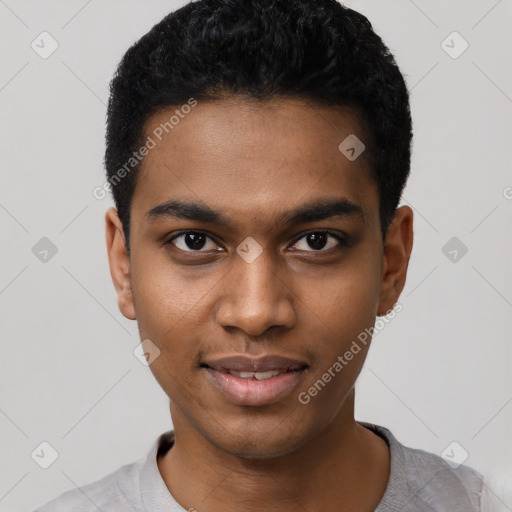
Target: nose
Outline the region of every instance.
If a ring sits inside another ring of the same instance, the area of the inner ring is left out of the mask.
[[[296,321],[296,313],[294,307],[294,294],[284,280],[284,276],[279,274],[279,262],[275,262],[267,252],[263,251],[257,259],[249,263],[237,255],[234,255],[233,267],[226,277],[226,281],[223,285],[223,293],[216,307],[217,321],[221,326],[240,329],[250,336],[260,336],[272,327],[292,328]]]

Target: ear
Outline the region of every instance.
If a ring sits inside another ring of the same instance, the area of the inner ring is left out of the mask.
[[[413,244],[413,212],[411,208],[407,206],[403,206],[398,208],[392,221],[387,231],[385,239],[381,286],[379,304],[377,313],[379,316],[386,315],[393,307],[396,304],[405,284],[407,271],[408,266]]]
[[[111,275],[118,299],[118,306],[122,314],[127,318],[134,321],[136,318],[131,287],[130,266],[130,260],[126,248],[126,243],[123,229],[116,208],[112,207],[107,210],[105,217],[106,225],[106,239],[108,256]]]

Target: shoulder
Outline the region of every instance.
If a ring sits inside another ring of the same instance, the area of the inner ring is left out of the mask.
[[[483,484],[483,476],[478,472],[470,467],[463,465],[451,465],[438,455],[421,450],[403,446],[405,466],[407,473],[407,483],[411,493],[424,503],[429,505],[434,511],[456,510],[479,511]]]
[[[132,510],[131,506],[135,504],[130,497],[124,491],[125,488],[132,489],[140,489],[138,481],[140,469],[143,463],[143,459],[126,465],[92,483],[67,491],[44,505],[33,511],[36,512],[68,512],[72,510],[74,512],[96,512],[99,510],[107,510],[112,512]]]
[[[390,448],[391,458],[391,469],[389,483],[378,511],[385,512],[398,509],[404,512],[417,512],[421,511],[438,512],[477,512],[481,510],[481,496],[483,488],[483,476],[475,470],[467,466],[448,462],[440,456],[420,449],[408,447],[400,443],[388,429],[377,425],[363,424],[386,441]]]

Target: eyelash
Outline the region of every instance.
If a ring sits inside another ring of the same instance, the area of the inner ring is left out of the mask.
[[[298,252],[311,252],[316,253],[329,252],[335,249],[339,249],[350,246],[347,237],[331,231],[327,229],[317,229],[315,230],[311,230],[301,234],[295,240],[292,244],[292,246],[297,244],[301,240],[311,234],[322,233],[326,234],[334,238],[339,243],[336,247],[325,250],[321,249],[317,250],[312,249],[309,251],[298,250]],[[214,238],[207,233],[207,232],[195,230],[186,230],[178,233],[164,243],[164,245],[174,245],[172,242],[178,238],[189,233],[194,233],[204,235],[218,245]],[[212,251],[204,251],[200,250],[196,251],[192,250],[185,251],[176,247],[177,250],[183,253],[194,254],[208,253]]]

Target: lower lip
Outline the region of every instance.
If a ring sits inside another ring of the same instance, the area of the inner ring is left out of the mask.
[[[220,372],[211,368],[205,368],[216,384],[234,404],[244,406],[256,406],[269,405],[277,402],[290,394],[293,389],[298,385],[304,370],[290,371],[265,380],[249,379],[240,378],[229,373]]]

